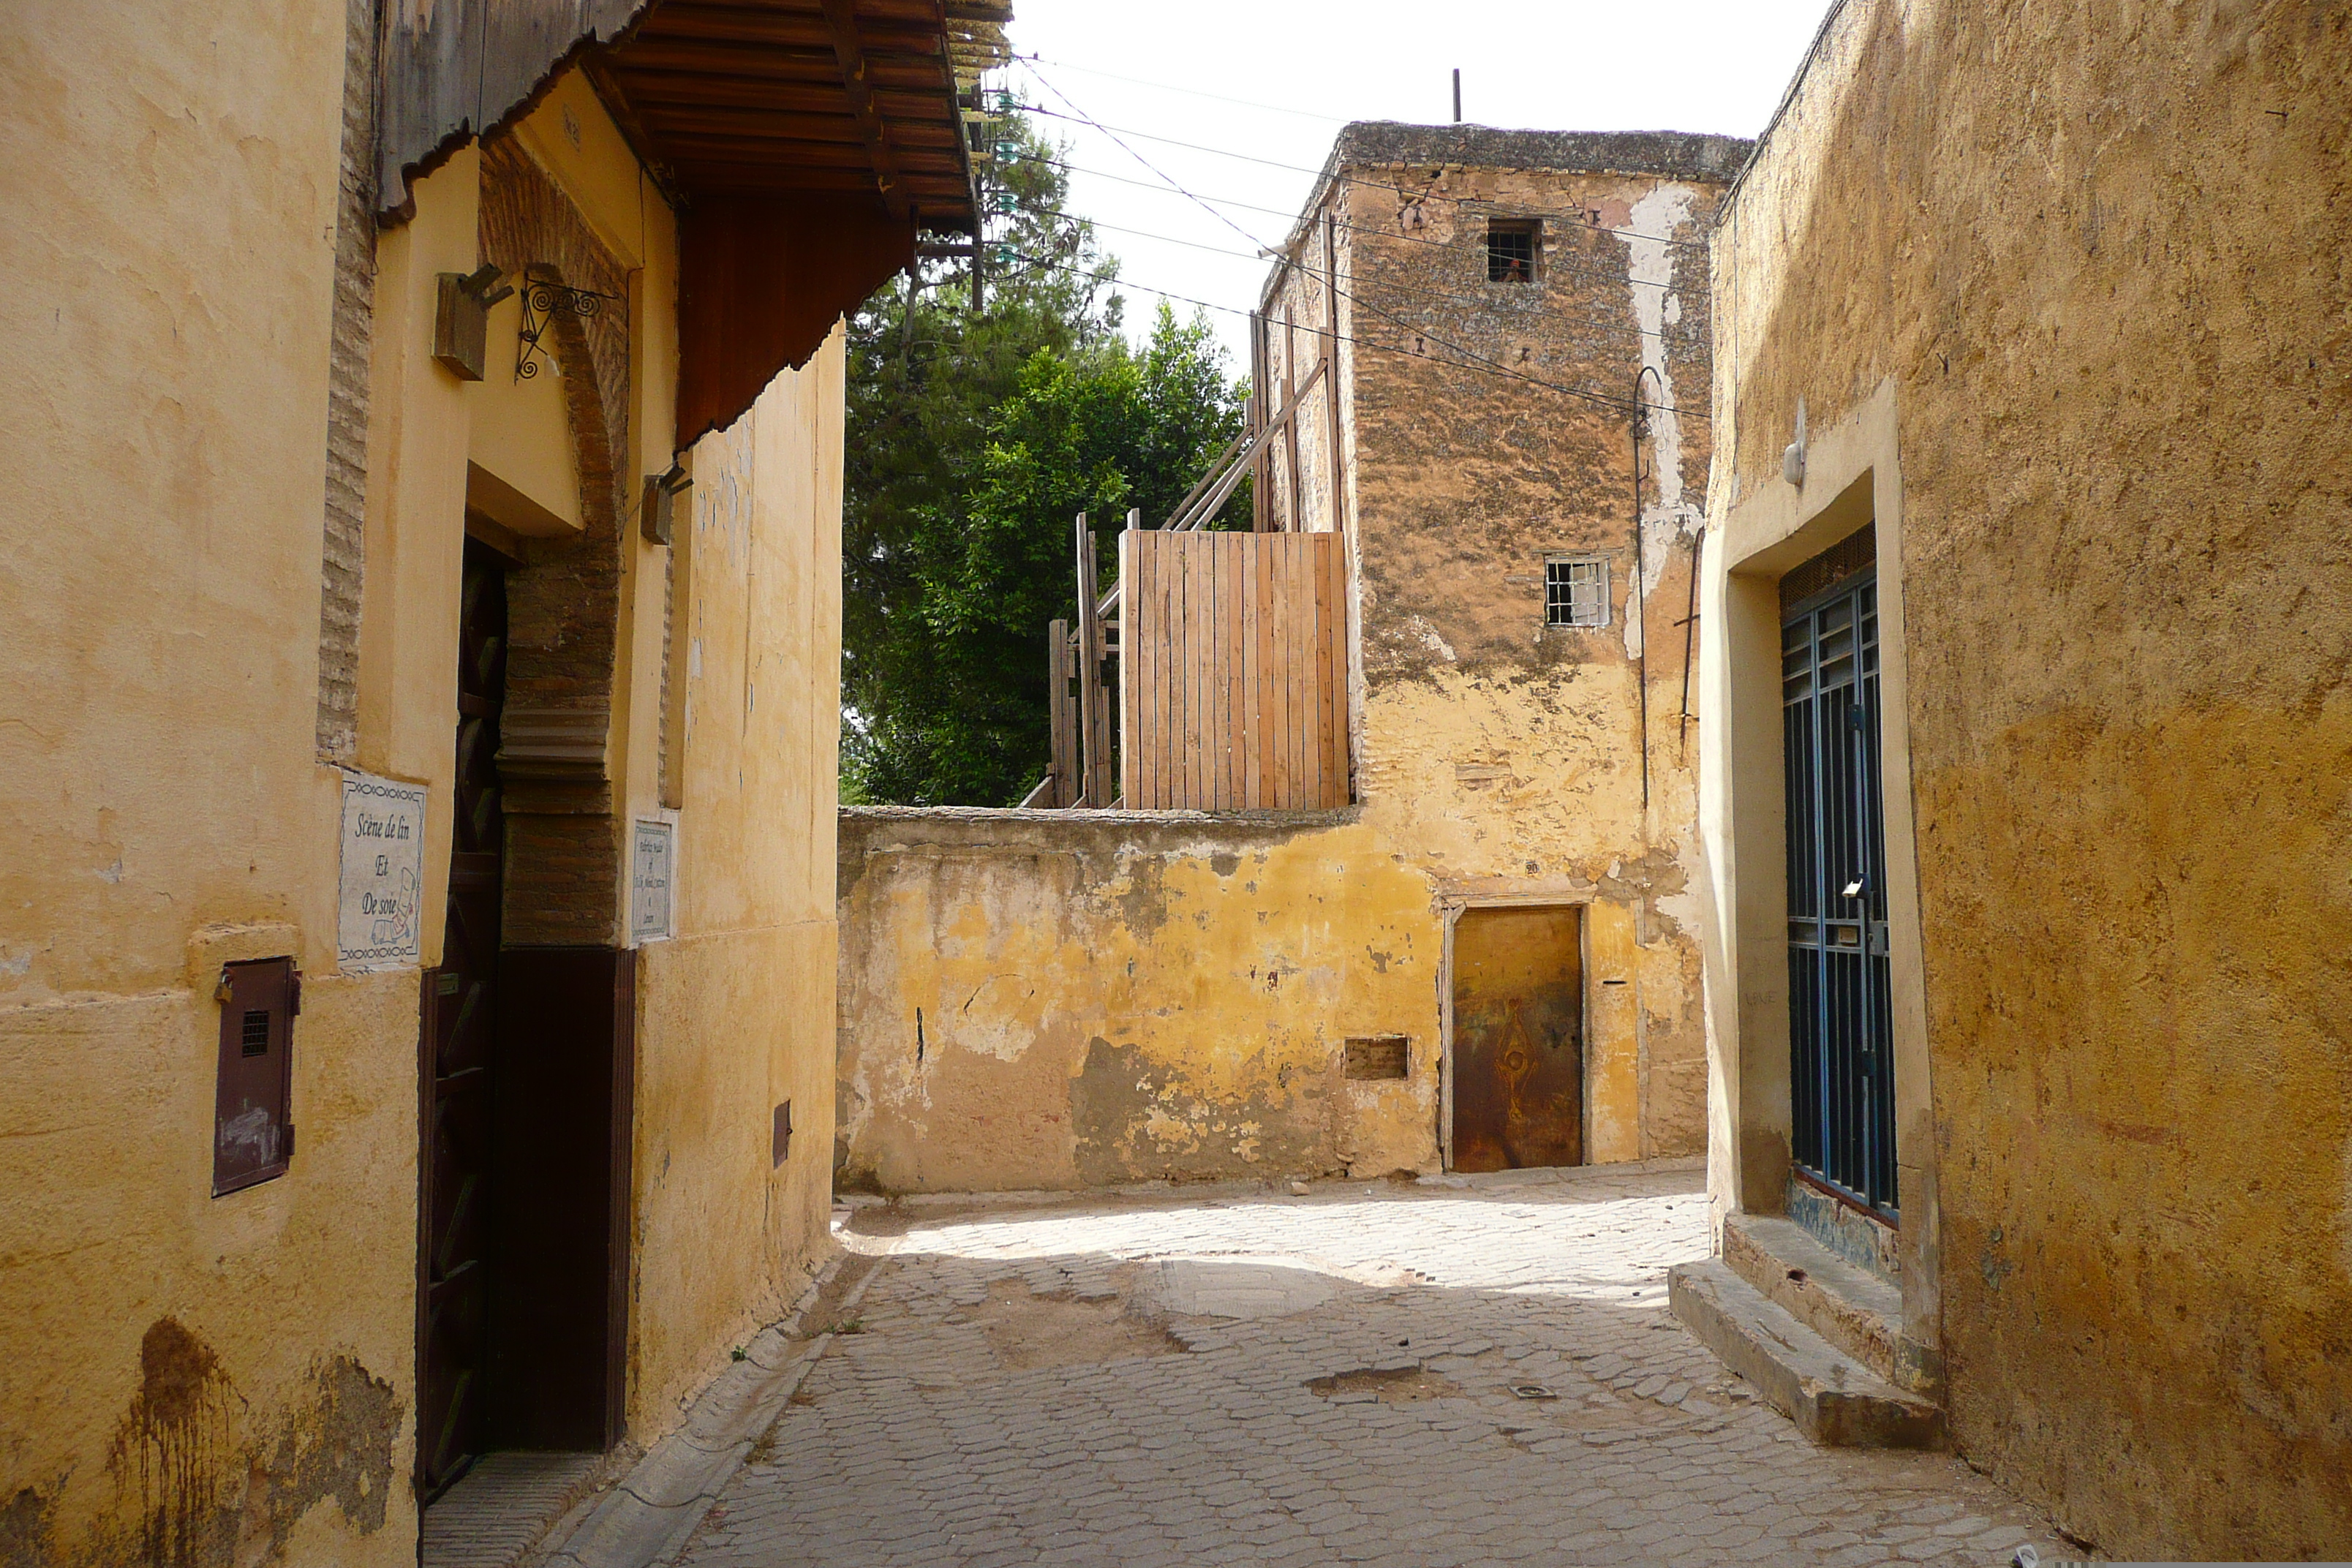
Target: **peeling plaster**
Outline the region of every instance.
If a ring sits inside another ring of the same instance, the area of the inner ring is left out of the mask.
[[[1656,405],[1648,412],[1650,447],[1647,461],[1654,490],[1644,488],[1641,521],[1643,576],[1639,589],[1644,601],[1654,594],[1677,542],[1705,528],[1704,505],[1685,503],[1684,445],[1676,388],[1664,329],[1681,322],[1682,305],[1675,283],[1675,249],[1666,239],[1690,222],[1699,193],[1688,185],[1668,184],[1654,187],[1631,205],[1622,242],[1626,249],[1628,290],[1640,337],[1643,400]],[[1629,658],[1643,652],[1643,618],[1628,616],[1622,638]]]

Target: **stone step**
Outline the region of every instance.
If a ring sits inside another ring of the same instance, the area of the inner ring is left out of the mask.
[[[1834,1346],[1746,1281],[1719,1258],[1677,1265],[1669,1273],[1670,1304],[1675,1315],[1723,1361],[1813,1439],[1829,1446],[1919,1448],[1940,1447],[1944,1436],[1943,1413],[1934,1402],[1893,1384]]]
[[[1932,1397],[1937,1393],[1916,1355],[1906,1354],[1901,1332],[1902,1304],[1899,1288],[1838,1255],[1798,1224],[1783,1217],[1736,1215],[1725,1220],[1721,1259],[1768,1300],[1888,1382]]]

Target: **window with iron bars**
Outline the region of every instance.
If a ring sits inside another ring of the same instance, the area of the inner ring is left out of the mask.
[[[1487,238],[1488,281],[1501,283],[1530,283],[1536,281],[1540,250],[1540,223],[1535,220],[1495,220],[1489,222]]]
[[[1548,558],[1545,564],[1545,622],[1547,628],[1601,628],[1610,625],[1611,602],[1609,564],[1606,558],[1563,556]]]

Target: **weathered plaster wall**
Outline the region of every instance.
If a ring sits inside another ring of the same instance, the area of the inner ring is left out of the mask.
[[[841,812],[839,1163],[845,1180],[898,1191],[1055,1188],[1151,1181],[1435,1168],[1437,980],[1443,932],[1426,882],[1381,852],[1353,812],[1299,816],[850,809]],[[1345,1082],[1339,1060],[1349,1035],[1411,1036],[1410,1079]]]
[[[346,17],[342,4],[247,5],[53,8],[19,15],[0,78],[0,419],[16,478],[0,502],[0,647],[9,671],[0,728],[0,1553],[12,1563],[283,1562],[393,1564],[414,1560],[413,1516],[404,1503],[412,1400],[416,977],[334,975],[338,774],[315,762],[329,359]],[[292,1112],[303,1142],[292,1174],[222,1199],[209,1196],[218,964],[284,952],[310,974],[296,1037]]]
[[[1530,898],[1567,883],[1609,887],[1633,911],[1640,975],[1631,998],[1596,990],[1591,1048],[1636,1060],[1639,1112],[1616,1136],[1596,1120],[1592,1159],[1695,1153],[1704,1143],[1705,1061],[1699,952],[1692,925],[1697,731],[1681,719],[1690,563],[1711,451],[1707,422],[1678,412],[1701,406],[1709,378],[1706,223],[1747,144],[1722,137],[1558,135],[1394,126],[1356,126],[1340,139],[1344,218],[1351,236],[1344,288],[1361,661],[1360,795],[1380,837],[1454,896]],[[1561,552],[1609,561],[1611,624],[1596,630],[1545,627],[1545,558]],[[1488,220],[1531,218],[1542,226],[1536,282],[1487,281]],[[1645,403],[1638,546],[1630,401]]]
[[[2352,15],[2328,3],[1986,7],[1927,0],[1850,0],[1728,211],[1717,245],[1717,442],[1714,519],[1735,523],[1772,491],[1801,396],[1812,430],[1836,432],[1889,397],[1900,425],[1901,573],[1938,1214],[1934,1239],[1952,1429],[1962,1449],[2116,1556],[2341,1557],[2352,1542],[2352,860],[2344,829],[2352,759],[2352,621],[2337,591],[2352,567],[2352,282],[2344,267],[2352,234]]]
[[[41,23],[0,66],[0,269],[16,284],[0,304],[0,425],[15,444],[0,636],[12,679],[0,715],[0,815],[16,845],[0,875],[0,1178],[17,1194],[0,1227],[0,1561],[15,1563],[413,1563],[419,975],[339,975],[335,957],[340,773],[318,762],[322,526],[346,7],[340,4],[173,16],[75,13]],[[709,502],[681,531],[706,537],[697,637],[674,645],[667,633],[687,584],[628,518],[615,544],[610,775],[614,816],[660,816],[663,697],[675,675],[686,724],[677,936],[641,955],[630,1422],[646,1438],[675,1425],[678,1398],[799,1289],[827,1243],[841,358],[837,341],[709,447]],[[415,185],[415,215],[377,245],[355,706],[357,765],[429,787],[423,963],[439,962],[446,871],[470,389],[430,360],[436,275],[479,263],[484,153],[467,147]],[[668,216],[585,82],[559,81],[514,138],[630,294],[608,433],[623,493],[671,463],[676,247]],[[220,963],[293,954],[306,977],[292,1051],[296,1152],[288,1175],[217,1200],[208,1195]],[[791,1100],[799,1131],[781,1168],[769,1161],[772,1106]]]
[[[1382,837],[1365,810],[1291,816],[875,809],[841,812],[838,1168],[845,1182],[896,1191],[1062,1188],[1139,1182],[1438,1169],[1442,976],[1449,919],[1476,889],[1453,895]],[[1682,952],[1636,934],[1660,918],[1647,868],[1623,865],[1534,881],[1537,898],[1586,907],[1592,1161],[1642,1158],[1655,1147],[1645,1092],[1686,1098],[1644,1058],[1643,1010],[1687,981]],[[1346,1038],[1383,1034],[1410,1038],[1409,1079],[1350,1082],[1342,1070]],[[1667,1132],[1696,1141],[1696,1110]]]
[[[834,1052],[835,785],[837,780],[840,504],[845,340],[838,331],[805,369],[779,375],[743,420],[696,445],[691,516],[679,523],[683,568],[694,586],[682,616],[684,763],[678,825],[677,937],[642,949],[631,1395],[632,1434],[645,1439],[674,1426],[685,1401],[758,1326],[782,1315],[829,1254]],[[653,752],[659,644],[639,666],[640,816],[655,816]],[[789,1100],[793,1124],[788,1158],[772,1164],[772,1108]],[[644,598],[640,621],[659,626],[660,604]]]

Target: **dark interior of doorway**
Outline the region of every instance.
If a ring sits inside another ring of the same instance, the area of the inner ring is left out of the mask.
[[[1453,1169],[1470,1173],[1581,1164],[1584,1158],[1584,1051],[1581,907],[1567,906],[1466,909],[1454,925],[1452,972]]]
[[[421,1016],[417,1492],[427,1503],[450,1488],[483,1453],[500,1448],[603,1450],[623,1436],[627,1246],[625,1225],[634,1050],[634,952],[604,947],[504,947],[500,931],[508,840],[498,759],[508,650],[507,574],[515,563],[470,536],[466,543],[458,668],[453,840],[442,963],[425,973]]]

